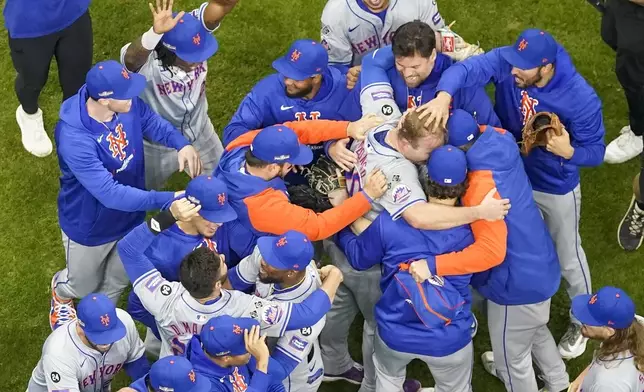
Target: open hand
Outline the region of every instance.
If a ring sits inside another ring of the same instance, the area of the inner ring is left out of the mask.
[[[184,11],[179,12],[174,18],[172,15],[173,0],[156,0],[156,8],[152,3],[148,3],[153,16],[153,31],[158,34],[163,34],[173,29],[181,18],[184,16]]]
[[[259,362],[263,362],[268,361],[269,357],[269,350],[266,344],[266,335],[260,335],[260,327],[256,325],[253,325],[250,331],[246,329],[244,331],[244,338],[246,350]]]
[[[350,138],[344,138],[336,141],[332,143],[328,149],[328,154],[331,159],[341,168],[346,171],[351,171],[357,162],[357,155],[353,152],[347,148]]]
[[[484,220],[491,221],[495,221],[503,219],[508,214],[511,207],[510,200],[506,198],[507,199],[497,199],[496,196],[497,189],[494,188],[488,192],[485,197],[479,205],[479,217]]]
[[[447,122],[449,118],[449,108],[451,101],[451,96],[447,93],[441,90],[435,98],[417,108],[416,111],[421,113],[418,119],[428,118],[425,122],[425,127],[428,128],[433,124],[446,128]]]
[[[379,169],[373,169],[367,176],[363,190],[373,201],[381,197],[387,191],[388,187],[387,179],[384,173]]]

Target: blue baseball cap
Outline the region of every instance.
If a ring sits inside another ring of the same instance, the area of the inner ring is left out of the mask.
[[[573,315],[584,325],[599,327],[610,327],[616,329],[624,329],[629,327],[635,319],[635,305],[629,296],[622,290],[618,288],[608,286],[600,289],[596,294],[590,295],[579,295],[573,298],[571,307]]]
[[[477,137],[480,133],[480,129],[478,124],[472,115],[464,110],[460,109],[455,109],[450,115],[446,125],[448,133],[448,144],[455,146],[460,147],[469,143]]]
[[[456,147],[451,145],[445,145],[438,148],[432,152],[428,161],[427,166],[429,177],[433,182],[443,186],[455,186],[464,182],[467,176],[467,160],[464,152]]]
[[[172,30],[165,33],[162,38],[162,45],[177,55],[182,60],[192,63],[200,63],[205,61],[216,53],[218,49],[218,43],[215,37],[203,26],[202,22],[189,13],[185,13]]]
[[[273,68],[282,75],[292,80],[302,81],[321,73],[327,68],[328,60],[328,55],[327,51],[323,45],[313,40],[306,39],[302,39],[294,42],[284,56],[277,59],[272,63]]]
[[[81,300],[77,307],[77,316],[78,322],[88,340],[97,345],[103,345],[112,344],[125,337],[126,333],[126,327],[118,317],[116,312],[116,308],[114,304],[106,295],[98,293],[90,293]]]
[[[249,331],[254,325],[259,327],[259,322],[251,318],[236,318],[226,315],[211,318],[202,328],[200,335],[203,349],[210,355],[215,357],[243,355],[247,353],[244,338],[244,329]]]
[[[504,59],[514,67],[525,70],[535,68],[549,64],[554,62],[558,50],[558,46],[554,38],[548,33],[539,29],[527,29],[522,32],[513,46],[507,46],[500,49],[500,53]]]
[[[301,271],[305,269],[313,258],[314,254],[314,249],[312,244],[304,234],[291,230],[280,236],[268,236],[262,237],[257,240],[257,245],[262,257],[270,266],[280,270],[292,270]]]
[[[283,125],[274,125],[263,129],[258,133],[252,142],[250,149],[253,155],[257,158],[270,163],[290,163],[296,165],[305,165],[310,163],[313,158],[313,153],[310,147],[301,144],[295,132],[291,129]]]
[[[170,391],[177,392],[209,392],[211,388],[211,383],[208,378],[195,372],[191,363],[187,358],[176,356],[167,356],[160,359],[152,365],[149,374],[150,383],[154,390],[160,392]]]
[[[230,204],[228,198],[228,192],[226,184],[217,178],[212,176],[203,175],[194,178],[188,184],[185,191],[185,197],[191,202],[201,206],[199,213],[205,220],[215,223],[224,223],[237,219],[237,214]]]
[[[106,60],[95,64],[89,71],[86,76],[86,87],[90,97],[97,100],[102,98],[106,99],[127,100],[137,97],[145,89],[146,83],[146,77],[137,73],[131,73],[121,64],[113,60]]]

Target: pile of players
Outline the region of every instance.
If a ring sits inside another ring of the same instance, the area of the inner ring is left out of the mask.
[[[432,1],[405,8],[386,1],[329,1],[323,14],[322,41],[298,40],[272,66],[278,72],[261,80],[241,103],[219,139],[208,116],[206,90],[207,61],[219,48],[213,33],[236,2],[213,0],[188,13],[172,13],[172,0],[152,5],[153,27],[121,49],[121,62],[103,61],[92,67],[80,92],[63,103],[55,135],[62,176],[58,207],[67,267],[52,278],[51,330],[27,391],[104,391],[122,367],[135,382],[123,391],[317,391],[322,381],[349,381],[365,392],[419,392],[421,383],[405,377],[406,365],[415,358],[426,362],[436,384],[425,391],[470,392],[477,321],[471,310],[477,298],[485,312],[493,350],[482,355],[483,366],[511,391],[538,391],[533,360],[546,390],[641,390],[643,329],[635,319],[635,305],[623,291],[609,286],[592,295],[589,269],[578,232],[580,202],[579,167],[600,165],[605,151],[601,102],[590,85],[577,73],[567,52],[549,33],[534,28],[522,32],[514,44],[484,53],[447,28]],[[287,186],[308,183],[303,172],[325,154],[345,170],[347,187],[327,195],[333,208],[318,213],[290,203]],[[548,133],[546,143],[522,157],[518,144],[524,124],[541,111],[557,113],[566,129],[559,134]],[[548,328],[550,301],[564,277],[572,302],[570,326],[558,346]],[[589,337],[604,341],[593,364],[571,385],[563,360],[582,355]],[[358,311],[363,314],[362,366],[350,358],[348,332]],[[185,170],[192,178],[183,192],[160,191],[171,174]],[[114,305],[131,282],[127,313]],[[483,89],[491,81],[496,89],[494,106]],[[133,319],[148,327],[144,345]],[[151,368],[145,353],[160,358]],[[635,208],[626,225],[641,218]],[[641,241],[641,232],[632,232],[632,241]],[[331,262],[320,268],[323,253]]]

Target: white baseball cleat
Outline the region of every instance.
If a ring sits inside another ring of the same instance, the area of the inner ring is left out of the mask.
[[[494,360],[494,355],[492,351],[487,351],[482,354],[481,359],[484,367],[487,372],[493,376],[498,378],[498,376],[496,372],[496,368]]]
[[[20,105],[16,111],[16,119],[21,131],[22,138],[22,143],[25,149],[32,154],[38,157],[44,157],[52,153],[53,147],[52,142],[44,129],[43,116],[42,110],[39,108],[37,112],[33,114],[27,114]]]
[[[620,131],[620,135],[612,141],[609,144],[606,148],[604,159],[604,162],[611,164],[616,164],[625,162],[641,154],[643,150],[643,144],[642,136],[636,136],[632,131],[630,126],[625,126]]]
[[[576,358],[580,356],[585,352],[588,340],[581,333],[581,326],[571,323],[561,340],[558,346],[559,352],[563,359],[568,360]]]

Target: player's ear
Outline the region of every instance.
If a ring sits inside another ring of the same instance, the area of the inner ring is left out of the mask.
[[[437,51],[435,47],[432,51],[432,52],[430,56],[430,61],[434,62],[435,61],[437,56]]]

